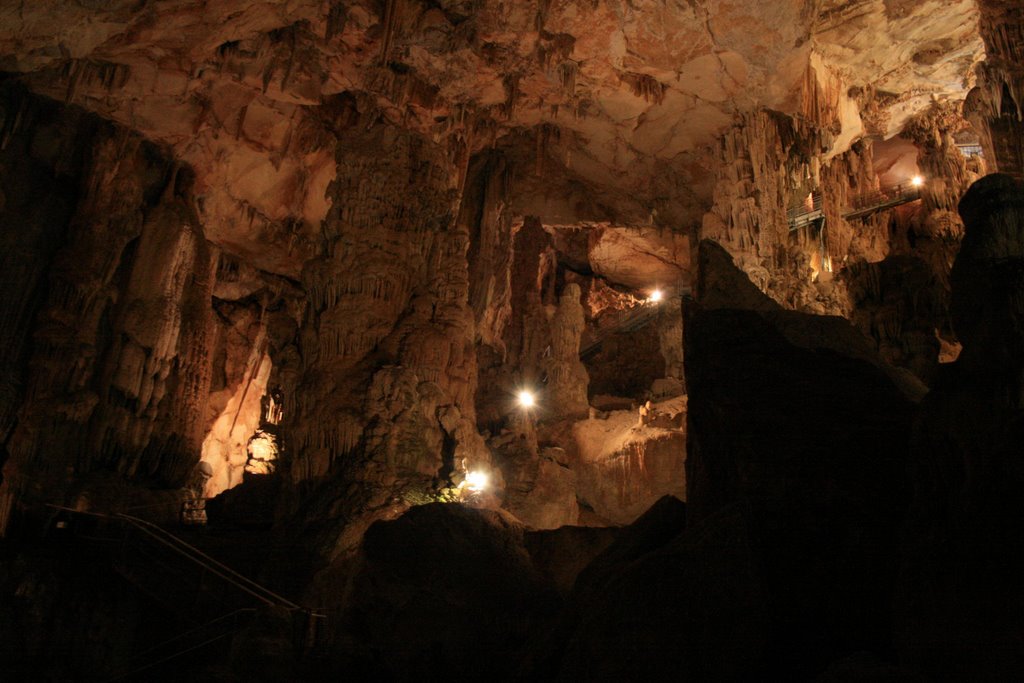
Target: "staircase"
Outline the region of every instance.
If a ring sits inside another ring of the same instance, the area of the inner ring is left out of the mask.
[[[600,351],[605,341],[614,335],[634,332],[648,325],[657,318],[666,302],[652,302],[648,301],[637,305],[626,315],[614,325],[604,329],[598,330],[585,342],[581,344],[580,355],[582,360],[590,359]],[[688,295],[692,290],[688,287],[676,288],[683,295]]]
[[[241,574],[165,529],[144,519],[125,514],[104,514],[76,511],[66,507],[50,505],[71,522],[64,522],[73,537],[94,553],[106,555],[115,571],[138,590],[191,626],[173,637],[135,654],[125,671],[109,680],[123,680],[229,638],[246,626],[259,609],[272,608],[291,613],[295,640],[304,644],[310,639],[322,614],[299,605]]]

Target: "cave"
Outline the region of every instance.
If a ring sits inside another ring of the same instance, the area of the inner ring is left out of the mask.
[[[80,0],[0,5],[0,667],[11,681],[595,680],[1024,680],[1024,8],[1020,0],[785,0],[743,3],[708,0],[289,0]]]

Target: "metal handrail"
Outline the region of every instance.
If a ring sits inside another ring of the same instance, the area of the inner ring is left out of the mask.
[[[822,211],[822,195],[819,189],[809,193],[811,200],[811,205],[807,206],[806,202],[801,202],[800,204],[792,206],[787,213],[791,221],[799,217],[816,213]]]
[[[620,332],[637,330],[642,327],[659,312],[661,306],[648,304],[641,304],[637,310],[630,312],[627,316],[611,327],[601,330],[585,345],[580,348],[580,357],[585,358],[601,347],[609,337]]]
[[[861,217],[882,209],[890,208],[919,199],[921,195],[920,187],[915,185],[910,180],[892,185],[882,187],[878,190],[856,195],[851,199],[852,208],[843,214],[844,218],[852,218]]]
[[[252,614],[256,613],[256,608],[241,608],[229,613],[222,615],[196,627],[180,633],[135,654],[130,661],[136,661],[167,646],[201,632],[230,619],[234,619],[243,614]],[[145,663],[140,666],[123,673],[118,674],[111,678],[107,679],[107,683],[112,683],[129,677],[158,665],[170,661],[225,637],[238,630],[239,626],[236,622],[232,629],[208,639],[203,642],[172,653],[161,658]]]
[[[283,606],[292,610],[313,611],[302,607],[239,573],[154,523],[119,512],[114,518],[125,520],[144,533],[207,570],[268,605],[273,606]],[[189,553],[194,553],[197,557]]]
[[[303,611],[314,617],[324,617],[316,610],[300,606],[223,564],[190,544],[154,523],[121,512],[113,515],[80,510],[48,503],[48,507],[71,513],[119,521],[130,525],[199,567],[215,575],[266,605],[282,607],[295,611]]]
[[[155,661],[147,663],[142,666],[128,672],[116,675],[114,678],[107,679],[107,683],[113,683],[135,675],[146,670],[173,660],[177,658],[199,649],[232,635],[231,631],[217,635],[203,642]]]
[[[241,608],[217,617],[200,625],[178,634],[170,638],[139,652],[134,655],[136,659],[155,651],[177,641],[199,632],[217,624],[242,614],[252,614],[256,613],[256,608]]]
[[[921,198],[920,187],[914,185],[912,181],[908,180],[893,185],[883,186],[876,190],[855,195],[850,198],[851,205],[847,211],[843,212],[842,217],[847,219],[861,217],[882,209],[891,208]],[[811,192],[812,201],[810,208],[805,204],[791,208],[787,213],[791,231],[812,223],[824,216],[820,191]]]

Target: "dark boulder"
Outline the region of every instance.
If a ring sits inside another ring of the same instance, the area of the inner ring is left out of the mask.
[[[920,384],[883,363],[864,336],[843,319],[778,310],[748,282],[734,302],[722,288],[701,288],[716,294],[690,307],[686,328],[686,366],[689,391],[688,516],[691,524],[701,524],[738,505],[749,511],[746,532],[768,602],[770,670],[811,677],[842,656],[862,650],[887,655],[891,649],[890,607],[897,566],[897,535],[909,499],[906,466],[909,431]],[[705,241],[701,246],[702,279],[712,282],[741,281],[741,276],[718,245]]]
[[[372,669],[380,678],[402,680],[445,678],[499,677],[512,670],[527,639],[561,607],[562,598],[535,568],[524,546],[524,529],[503,513],[439,503],[414,507],[396,520],[375,522],[367,531],[362,548],[362,567],[354,579],[345,624],[350,642],[372,661]]]
[[[900,652],[905,663],[931,677],[949,679],[1006,680],[1024,678],[1024,545],[1024,445],[1024,204],[1024,184],[1006,176],[991,175],[972,185],[959,206],[967,231],[951,275],[954,325],[964,349],[956,363],[946,368],[922,406],[914,431],[911,453],[915,496],[904,535],[905,552],[896,615]]]

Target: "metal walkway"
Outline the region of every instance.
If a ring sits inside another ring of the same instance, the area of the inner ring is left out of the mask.
[[[883,186],[879,190],[852,196],[850,202],[851,206],[842,214],[843,218],[850,220],[858,219],[920,199],[921,195],[920,187],[908,180],[891,186]],[[811,194],[811,201],[798,207],[791,208],[788,213],[789,224],[791,232],[810,225],[824,222],[820,192],[816,191]]]
[[[674,300],[670,298],[659,302],[646,301],[638,304],[614,325],[604,329],[598,330],[588,339],[581,343],[580,356],[582,360],[587,360],[598,353],[606,340],[615,335],[633,332],[645,327],[657,318],[661,311],[663,306]],[[682,286],[674,289],[678,296],[688,296],[692,294],[691,286]]]
[[[581,359],[585,360],[592,357],[598,353],[607,339],[616,334],[632,332],[641,329],[655,319],[660,311],[661,303],[646,302],[638,305],[614,326],[600,330],[586,343],[581,345],[580,354]]]

